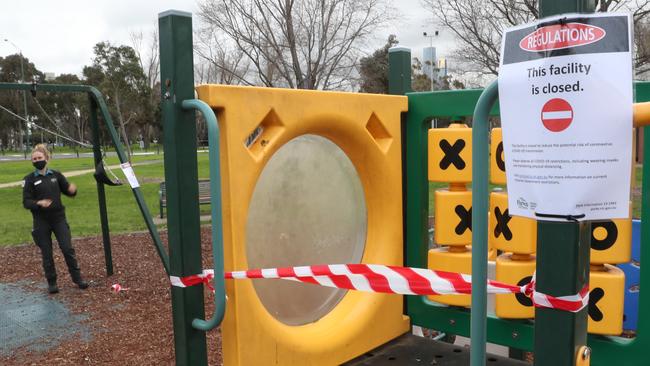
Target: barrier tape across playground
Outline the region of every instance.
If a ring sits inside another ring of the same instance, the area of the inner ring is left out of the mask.
[[[247,270],[228,272],[224,274],[225,279],[284,279],[335,288],[370,292],[409,295],[448,295],[471,294],[471,275],[417,268],[368,264],[336,264]],[[588,305],[589,290],[587,285],[578,294],[558,297],[548,295],[535,291],[535,276],[532,281],[522,286],[515,286],[491,280],[487,280],[487,292],[493,294],[511,294],[522,293],[531,298],[535,307],[551,308],[572,312],[578,312]],[[184,287],[205,284],[212,289],[211,282],[215,273],[211,270],[204,270],[203,273],[184,277],[170,276],[171,284],[177,287]]]

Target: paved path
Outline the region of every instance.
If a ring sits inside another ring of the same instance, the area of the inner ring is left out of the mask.
[[[160,219],[159,213],[157,214],[152,213],[152,219],[154,224],[157,225],[166,224],[167,222],[167,216],[165,216],[165,218]],[[204,223],[209,222],[211,222],[211,215],[201,215],[200,218],[200,222]]]
[[[62,173],[67,177],[77,176],[96,172],[95,169],[86,169],[82,170],[78,170],[65,172]],[[0,184],[0,188],[6,188],[20,186],[22,185],[23,181],[4,183]],[[163,160],[152,160],[150,161],[144,161],[131,164],[135,166],[149,165],[159,163]],[[120,165],[113,165],[108,167],[108,169],[120,169]]]
[[[61,152],[53,151],[52,156],[58,159],[63,159],[85,157],[93,157],[95,153],[91,152],[81,152],[78,154],[73,152],[59,153]],[[10,154],[0,155],[0,161],[9,161],[30,160],[30,153],[24,154],[20,154],[14,153]],[[154,151],[145,151],[133,152],[132,155],[135,156],[151,155],[160,154],[162,150],[158,150]],[[117,153],[114,151],[107,151],[103,154],[106,156],[117,156]]]

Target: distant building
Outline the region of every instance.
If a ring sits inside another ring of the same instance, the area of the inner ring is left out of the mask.
[[[55,79],[56,77],[55,73],[51,72],[46,72],[44,73],[45,79],[45,81],[51,81]]]
[[[423,50],[422,64],[422,68],[423,74],[427,75],[433,80],[438,80],[438,72],[436,54],[436,47],[425,47]]]
[[[437,64],[439,76],[442,78],[446,77],[448,73],[448,69],[447,60],[446,58],[439,58]]]

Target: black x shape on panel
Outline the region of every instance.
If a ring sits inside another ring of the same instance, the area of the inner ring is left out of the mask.
[[[511,240],[513,236],[508,224],[512,217],[509,214],[509,210],[507,209],[502,213],[499,207],[495,207],[494,212],[497,224],[494,230],[494,235],[497,239],[502,233],[507,242]]]
[[[597,303],[603,298],[605,294],[603,288],[598,287],[590,291],[589,297],[588,310],[589,317],[593,320],[597,322],[602,320],[604,316],[601,310],[598,308]]]
[[[497,167],[502,171],[505,172],[505,163],[503,157],[502,157],[504,149],[503,148],[503,142],[499,142],[499,143],[496,150],[496,157],[495,155]]]
[[[525,294],[523,293],[516,293],[515,296],[517,301],[523,306],[529,307],[533,306],[533,302],[531,298]],[[523,286],[530,283],[532,279],[532,276],[528,276],[523,278],[517,283],[517,286]]]
[[[452,163],[456,169],[460,170],[464,169],[466,165],[464,161],[460,156],[460,152],[462,151],[465,146],[465,141],[461,139],[455,141],[452,146],[446,139],[442,139],[439,144],[439,145],[443,152],[444,156],[440,162],[439,165],[441,169],[446,170]]]
[[[471,206],[468,211],[464,206],[458,204],[455,208],[456,213],[460,219],[460,221],[456,227],[455,231],[457,235],[462,235],[468,228],[471,232],[472,220],[472,210]]]
[[[591,249],[602,251],[606,250],[612,247],[615,243],[617,239],[618,235],[618,230],[616,225],[612,220],[610,220],[599,222],[592,222]],[[607,234],[605,238],[601,240],[596,239],[594,235],[594,231],[600,227],[606,230]]]

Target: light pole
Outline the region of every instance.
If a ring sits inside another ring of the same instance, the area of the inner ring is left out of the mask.
[[[19,52],[21,69],[21,83],[25,83],[24,66],[24,58],[21,50],[16,44],[9,40],[10,39],[5,38],[4,41],[12,45]],[[24,112],[25,120],[28,121],[26,90],[23,90],[23,96]],[[19,140],[21,147],[23,146],[22,125],[23,124],[19,124],[19,128],[20,134]],[[29,145],[29,126],[27,123],[27,143],[24,150],[25,157],[26,159],[26,146]]]
[[[435,65],[435,57],[433,54],[433,38],[438,36],[439,32],[438,31],[434,31],[433,35],[428,35],[427,32],[423,32],[423,36],[430,39],[430,47],[432,54],[432,58],[430,61],[430,86],[432,92],[434,90],[434,86],[433,73]]]
[[[434,80],[433,76],[435,64],[435,57],[433,49],[433,38],[438,36],[439,33],[436,29],[432,35],[428,35],[427,32],[423,32],[423,36],[427,38],[429,38],[430,42],[431,58],[430,63],[430,70],[429,74],[430,78],[430,90],[433,91],[434,89]],[[437,118],[433,118],[431,122],[431,127],[433,128],[437,128]],[[424,52],[423,55],[424,57]]]

